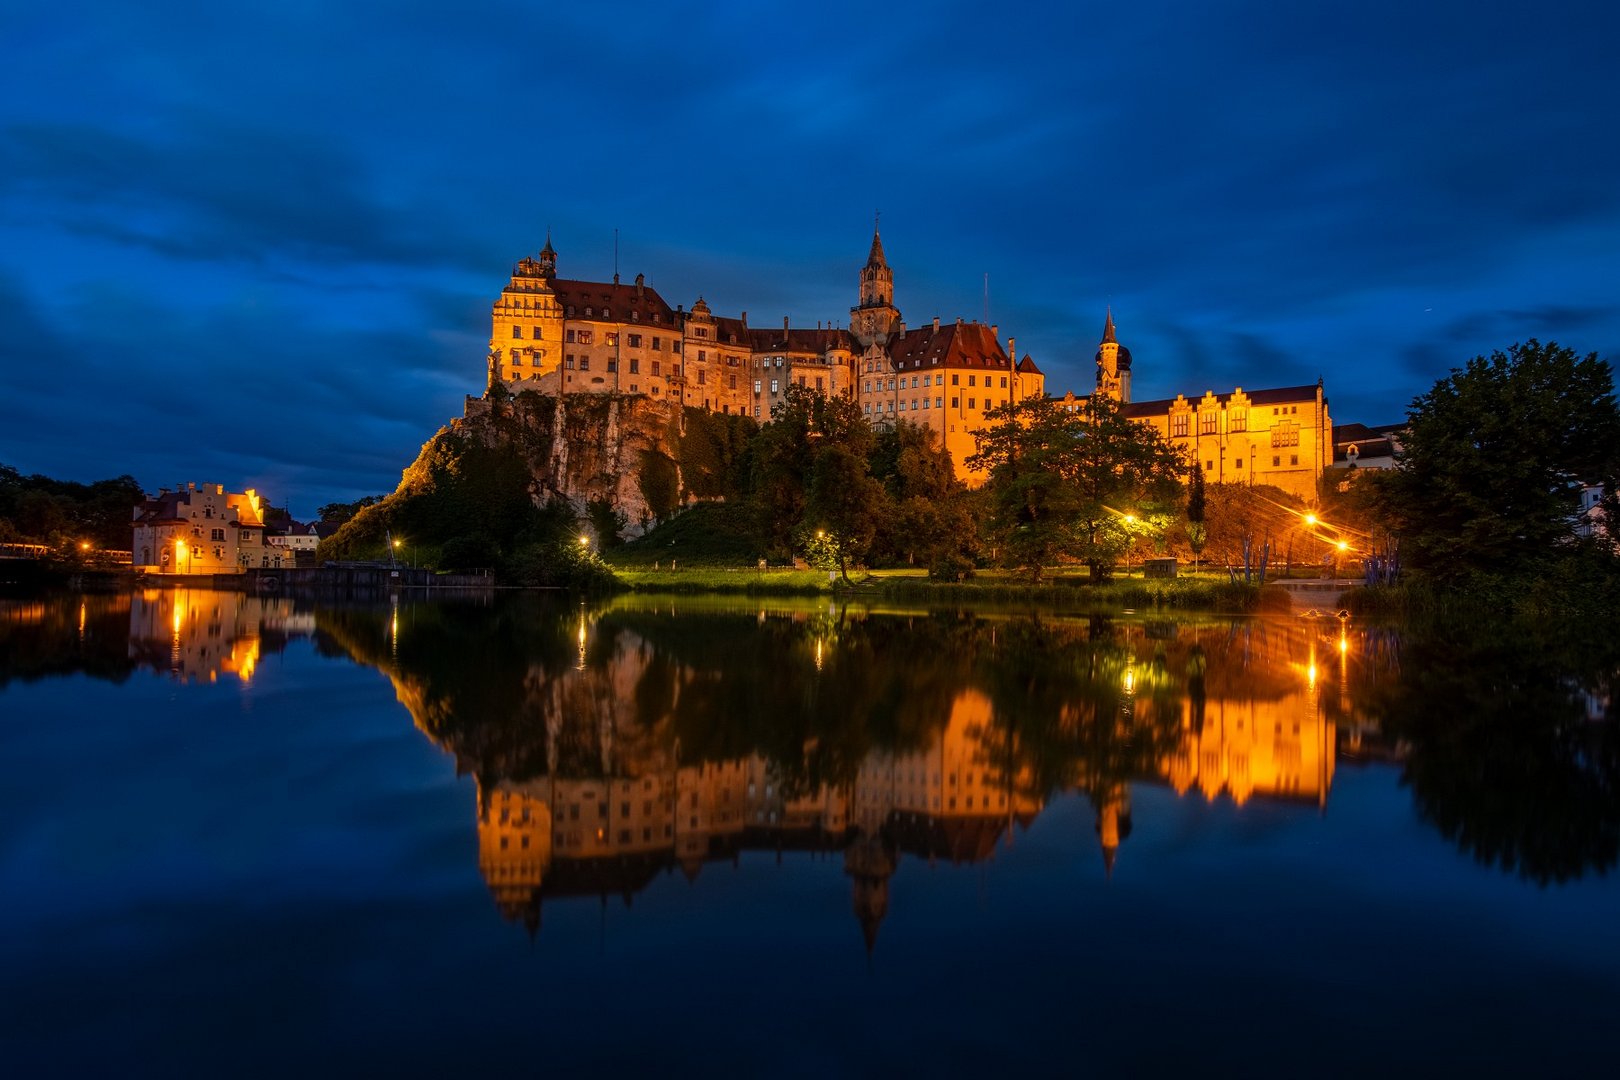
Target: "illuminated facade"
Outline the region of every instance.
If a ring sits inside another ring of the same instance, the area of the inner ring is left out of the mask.
[[[1044,393],[1044,376],[1030,357],[1014,363],[1014,340],[1001,344],[998,327],[963,321],[908,330],[893,302],[893,275],[875,231],[849,328],[796,328],[785,318],[780,329],[749,327],[746,311],[737,318],[716,316],[701,296],[689,310],[670,306],[639,274],[632,285],[590,282],[557,277],[557,255],[549,239],[539,256],[520,260],[492,310],[488,379],[518,391],[531,388],[545,394],[604,393],[643,395],[709,411],[750,416],[765,423],[792,386],[857,399],[863,415],[874,425],[904,420],[935,430],[963,477],[974,480],[961,463],[977,449],[974,431],[983,426],[983,414],[997,405]]]
[[[1139,402],[1131,400],[1133,356],[1118,340],[1110,309],[1096,355],[1096,392],[1120,401],[1126,416],[1152,427],[1190,461],[1202,466],[1206,482],[1274,485],[1311,503],[1317,499],[1319,481],[1334,459],[1333,426],[1322,384],[1247,391],[1240,387],[1225,395],[1207,391],[1198,399],[1185,397]],[[1083,400],[1070,393],[1061,400],[1065,407],[1076,409]]]
[[[293,565],[293,552],[266,543],[261,497],[252,488],[241,494],[226,492],[224,485],[191,483],[176,492],[164,488],[156,498],[146,499],[134,509],[132,548],[133,566],[140,572],[165,575],[238,574],[249,568],[273,568]]]

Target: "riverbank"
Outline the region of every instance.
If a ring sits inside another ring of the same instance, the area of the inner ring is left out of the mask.
[[[933,581],[920,569],[853,573],[848,584],[835,573],[808,570],[678,569],[614,569],[615,577],[632,591],[684,595],[702,594],[764,596],[836,596],[848,599],[871,599],[970,605],[986,603],[1057,603],[1072,607],[1118,610],[1124,608],[1242,612],[1288,608],[1289,600],[1280,590],[1228,580],[1225,576],[1205,575],[1163,579],[1119,575],[1106,583],[1094,584],[1082,573],[1059,573],[1036,583],[1008,572],[983,572],[964,582]]]

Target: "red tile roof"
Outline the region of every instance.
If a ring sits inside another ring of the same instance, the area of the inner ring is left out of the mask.
[[[950,367],[1010,368],[1011,362],[989,327],[977,322],[943,324],[936,330],[932,325],[906,331],[894,341],[891,352],[895,368]]]
[[[566,317],[578,319],[589,317],[622,322],[637,322],[674,326],[674,311],[652,287],[584,281],[558,278],[550,282]],[[591,316],[585,314],[587,308],[591,309]]]
[[[807,353],[821,355],[832,349],[854,350],[854,342],[848,331],[840,329],[774,329],[753,329],[749,331],[749,340],[755,352]]]

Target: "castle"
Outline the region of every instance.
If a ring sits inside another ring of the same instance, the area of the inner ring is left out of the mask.
[[[968,483],[983,479],[963,467],[992,407],[1046,394],[1045,376],[1028,354],[1017,360],[1015,338],[1002,343],[998,326],[963,320],[908,328],[894,302],[894,280],[876,227],[848,326],[750,327],[746,311],[736,318],[715,315],[701,295],[689,310],[671,306],[638,274],[631,285],[560,278],[550,236],[538,256],[521,259],[493,307],[488,359],[488,382],[555,395],[598,393],[641,395],[689,407],[768,420],[790,385],[852,397],[874,425],[903,419],[932,429]],[[1097,393],[1109,394],[1201,465],[1210,482],[1267,483],[1314,501],[1318,479],[1333,460],[1332,428],[1322,384],[1137,403],[1131,402],[1131,353],[1118,343],[1110,310],[1096,357]],[[1084,399],[1068,393],[1061,401],[1076,409]]]

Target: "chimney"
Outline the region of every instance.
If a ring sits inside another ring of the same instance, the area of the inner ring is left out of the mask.
[[[998,324],[992,324],[990,328],[994,339],[999,339],[999,328]]]
[[[747,328],[747,311],[742,311],[740,315],[740,320],[742,324],[745,329]]]
[[[638,273],[635,279],[636,294],[638,299],[643,298],[645,283],[644,274]]]
[[[939,329],[940,320],[938,316],[933,317],[933,331],[937,333]]]
[[[956,325],[960,328],[963,324],[963,319],[959,316],[956,321]]]
[[[1008,354],[1010,363],[1015,369],[1017,364],[1016,343],[1016,338],[1011,336],[1008,338]]]
[[[784,338],[785,340],[789,332],[789,317],[785,315],[783,319],[783,324]]]

